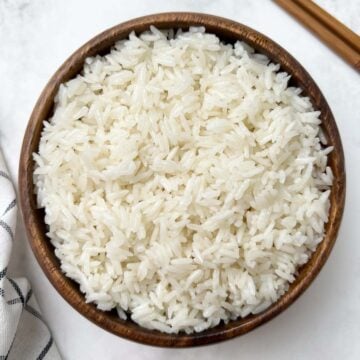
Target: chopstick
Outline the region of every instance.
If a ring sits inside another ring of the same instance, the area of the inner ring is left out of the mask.
[[[335,34],[339,37],[356,51],[360,52],[360,37],[335,18],[325,11],[322,8],[312,1],[306,0],[295,0],[296,4],[297,3],[306,10],[314,17],[320,21],[326,26]]]
[[[306,26],[314,33],[325,43],[341,56],[345,60],[359,71],[360,69],[360,37],[349,29],[336,19],[310,0],[275,0],[275,2]]]

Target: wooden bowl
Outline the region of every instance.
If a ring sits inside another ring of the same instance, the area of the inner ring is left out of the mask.
[[[208,344],[231,338],[245,333],[268,321],[285,309],[299,297],[315,278],[327,259],[336,239],[344,207],[345,189],[345,177],[343,149],[337,127],[330,109],[324,97],[312,78],[294,58],[276,43],[265,36],[245,26],[230,20],[210,15],[191,13],[164,13],[139,18],[120,24],[96,36],[71,55],[52,77],[39,97],[32,114],[24,137],[20,160],[19,177],[19,187],[22,213],[31,247],[39,263],[49,280],[65,300],[85,317],[108,331],[125,338],[145,344],[168,347],[184,347]],[[292,84],[302,88],[313,104],[314,108],[321,111],[322,127],[334,150],[329,157],[329,163],[334,174],[334,181],[331,193],[331,203],[329,219],[324,238],[311,258],[299,271],[299,275],[284,296],[263,312],[230,322],[202,332],[189,335],[184,334],[172,335],[145,329],[131,321],[119,319],[115,312],[106,312],[99,310],[93,305],[85,302],[84,295],[80,292],[78,284],[68,278],[61,272],[59,261],[54,254],[54,249],[46,235],[46,227],[44,223],[44,211],[37,209],[32,176],[34,167],[32,153],[37,151],[44,120],[52,116],[54,97],[60,84],[74,77],[82,68],[85,58],[97,54],[105,54],[116,41],[127,37],[132,30],[139,33],[149,29],[151,24],[161,29],[172,28],[187,28],[194,25],[205,26],[207,31],[216,34],[225,42],[233,42],[240,39],[245,41],[261,53],[265,54],[275,62],[281,64],[282,69],[292,75]]]

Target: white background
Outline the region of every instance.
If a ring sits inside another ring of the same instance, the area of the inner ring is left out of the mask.
[[[30,279],[46,320],[49,324],[60,352],[65,359],[163,359],[201,359],[360,359],[360,239],[358,230],[360,223],[360,76],[312,35],[270,0],[127,0],[105,0],[99,1],[79,0],[0,0],[0,142],[12,176],[17,179],[19,156],[23,134],[31,111],[40,92],[52,74],[70,54],[86,41],[104,29],[131,18],[151,13],[167,11],[198,11],[224,16],[243,23],[269,36],[285,48],[299,60],[310,73],[321,88],[333,111],[343,140],[347,169],[347,195],[345,212],[337,243],[326,265],[314,283],[298,301],[282,314],[265,325],[246,335],[227,342],[210,346],[190,349],[163,349],[140,345],[124,340],[106,332],[91,323],[76,312],[59,296],[42,273],[31,252],[24,233],[22,223],[19,219],[15,247],[12,259],[10,276],[26,276]],[[325,8],[356,31],[360,32],[360,0],[316,0]]]

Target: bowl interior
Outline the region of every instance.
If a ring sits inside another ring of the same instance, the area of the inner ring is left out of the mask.
[[[271,319],[286,308],[307,288],[323,266],[334,244],[340,223],[344,205],[345,186],[344,156],[340,138],[335,121],[328,105],[321,92],[311,77],[295,59],[277,44],[261,34],[245,26],[229,20],[209,15],[192,13],[164,13],[140,18],[118,25],[98,35],[75,52],[56,72],[44,89],[32,113],[24,138],[20,161],[19,176],[19,186],[21,206],[28,237],[35,256],[49,280],[62,296],[78,311],[87,318],[103,328],[117,335],[142,343],[160,346],[182,347],[207,344],[231,338],[249,331]],[[299,274],[285,295],[262,313],[233,321],[202,332],[189,335],[183,334],[171,335],[143,328],[129,320],[120,320],[115,311],[107,312],[100,311],[92,304],[87,304],[79,288],[78,284],[68,278],[61,272],[59,260],[54,256],[54,249],[46,235],[46,227],[44,221],[44,211],[37,209],[32,178],[33,166],[32,153],[37,151],[44,120],[52,116],[53,100],[60,84],[74,77],[82,68],[85,58],[97,54],[105,54],[117,40],[126,38],[131,31],[139,33],[149,29],[151,24],[161,29],[172,28],[187,28],[191,26],[205,26],[207,31],[216,34],[222,41],[230,43],[240,40],[247,42],[259,52],[265,54],[273,61],[280,64],[282,69],[292,75],[291,84],[303,88],[303,93],[309,97],[315,109],[321,110],[322,127],[329,143],[335,147],[328,159],[334,175],[334,183],[331,191],[329,220],[326,226],[324,239],[319,245],[309,261],[299,270]]]

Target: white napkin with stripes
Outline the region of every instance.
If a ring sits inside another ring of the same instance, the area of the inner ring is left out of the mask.
[[[10,279],[7,275],[7,270],[14,238],[17,214],[16,195],[0,149],[0,360],[21,360],[44,359],[48,360],[53,359],[61,359],[50,332],[40,313],[29,283],[25,278]]]

